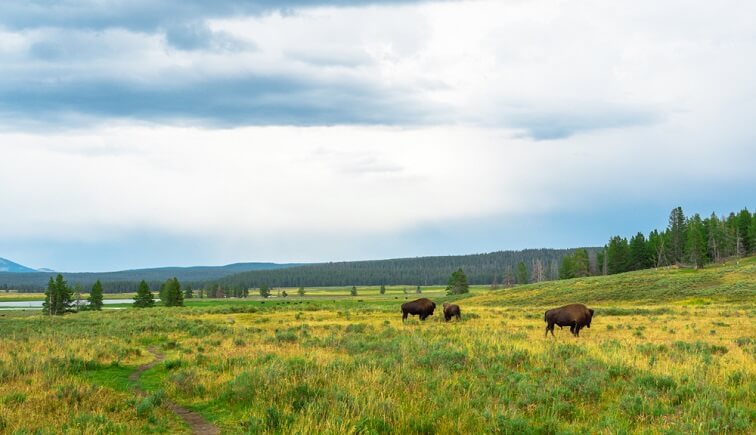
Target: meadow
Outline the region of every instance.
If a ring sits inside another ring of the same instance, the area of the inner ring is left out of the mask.
[[[427,322],[401,322],[400,303],[425,295],[440,304],[447,299],[442,288],[424,289],[421,296],[397,286],[380,296],[377,288],[358,288],[358,297],[349,296],[349,289],[309,289],[302,299],[291,289],[287,298],[235,300],[188,299],[186,308],[131,309],[81,313],[50,319],[33,312],[0,312],[0,432],[16,434],[49,433],[188,433],[191,429],[165,405],[170,401],[197,412],[225,433],[503,433],[754,433],[756,417],[756,257],[697,270],[671,268],[536,284],[494,291],[478,287],[467,297],[455,299],[463,311],[462,322],[444,323],[439,309]],[[556,331],[556,338],[544,338],[544,310],[571,302],[582,302],[597,310],[591,327],[574,339],[567,329]],[[131,373],[158,357],[165,358],[132,381]],[[135,393],[136,386],[147,393],[143,397]]]

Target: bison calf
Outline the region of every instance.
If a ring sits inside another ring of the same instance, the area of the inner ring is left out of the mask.
[[[594,309],[588,309],[584,304],[571,304],[562,307],[553,309],[546,311],[544,319],[547,324],[545,335],[548,336],[549,330],[554,337],[554,325],[562,326],[570,326],[570,332],[578,338],[580,329],[584,327],[590,328],[591,323],[594,313]]]
[[[402,316],[403,321],[407,319],[408,315],[419,315],[421,321],[424,321],[427,317],[432,315],[436,307],[436,304],[427,298],[422,298],[402,304],[401,306],[403,317]]]
[[[460,308],[457,304],[444,303],[443,306],[444,313],[444,317],[447,322],[453,318],[451,317],[455,317],[459,320],[461,320],[461,313]]]

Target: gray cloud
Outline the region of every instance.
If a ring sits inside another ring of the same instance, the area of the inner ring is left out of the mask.
[[[199,49],[219,51],[236,51],[245,50],[247,51],[256,49],[255,45],[249,42],[240,40],[224,32],[214,32],[203,22],[188,22],[168,25],[164,30],[166,41],[173,47],[184,50],[195,50]]]
[[[257,15],[274,11],[290,12],[302,8],[321,6],[361,6],[373,4],[386,4],[419,3],[423,0],[248,0],[244,1],[230,0],[207,1],[203,0],[112,0],[106,1],[84,0],[9,0],[0,2],[0,26],[12,29],[25,29],[45,27],[54,27],[95,29],[99,30],[114,27],[142,31],[153,31],[169,23],[182,23],[208,19],[247,15]]]
[[[227,127],[241,125],[322,125],[345,124],[392,124],[421,123],[425,119],[431,119],[431,114],[397,91],[383,90],[357,84],[309,81],[293,77],[256,75],[257,76],[215,77],[198,80],[176,80],[174,84],[163,82],[149,84],[100,78],[96,79],[26,82],[0,85],[0,114],[7,118],[32,118],[50,123],[71,122],[70,113],[96,118],[108,117],[142,119],[167,122],[200,121],[209,126]]]
[[[613,128],[628,127],[651,124],[659,121],[660,115],[654,110],[620,106],[608,106],[600,104],[596,104],[586,107],[575,107],[571,109],[555,110],[533,108],[529,111],[512,114],[498,124],[506,124],[524,130],[525,136],[537,140],[547,140],[564,139],[580,132]]]

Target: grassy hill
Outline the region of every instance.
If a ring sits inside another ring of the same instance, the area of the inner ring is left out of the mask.
[[[631,272],[621,274],[536,283],[492,292],[467,299],[465,303],[488,306],[550,306],[576,302],[605,305],[611,304],[634,305],[678,304],[736,303],[741,302],[756,303],[756,257],[749,257],[738,260],[733,260],[721,265],[710,265],[702,269],[694,269],[670,267]]]

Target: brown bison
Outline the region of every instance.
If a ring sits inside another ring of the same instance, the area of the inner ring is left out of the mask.
[[[562,307],[553,309],[546,311],[544,319],[547,324],[545,335],[548,336],[549,330],[554,337],[554,325],[558,325],[559,327],[570,326],[570,331],[575,337],[579,336],[579,331],[584,327],[590,328],[591,323],[594,313],[594,309],[588,309],[584,304],[571,304]]]
[[[457,320],[461,320],[461,313],[460,308],[457,304],[443,303],[444,318],[446,322],[450,321],[455,316]]]
[[[416,300],[402,304],[401,308],[403,316],[403,321],[407,319],[408,315],[419,315],[421,321],[424,321],[427,317],[432,315],[436,307],[436,304],[427,298],[421,298]]]

